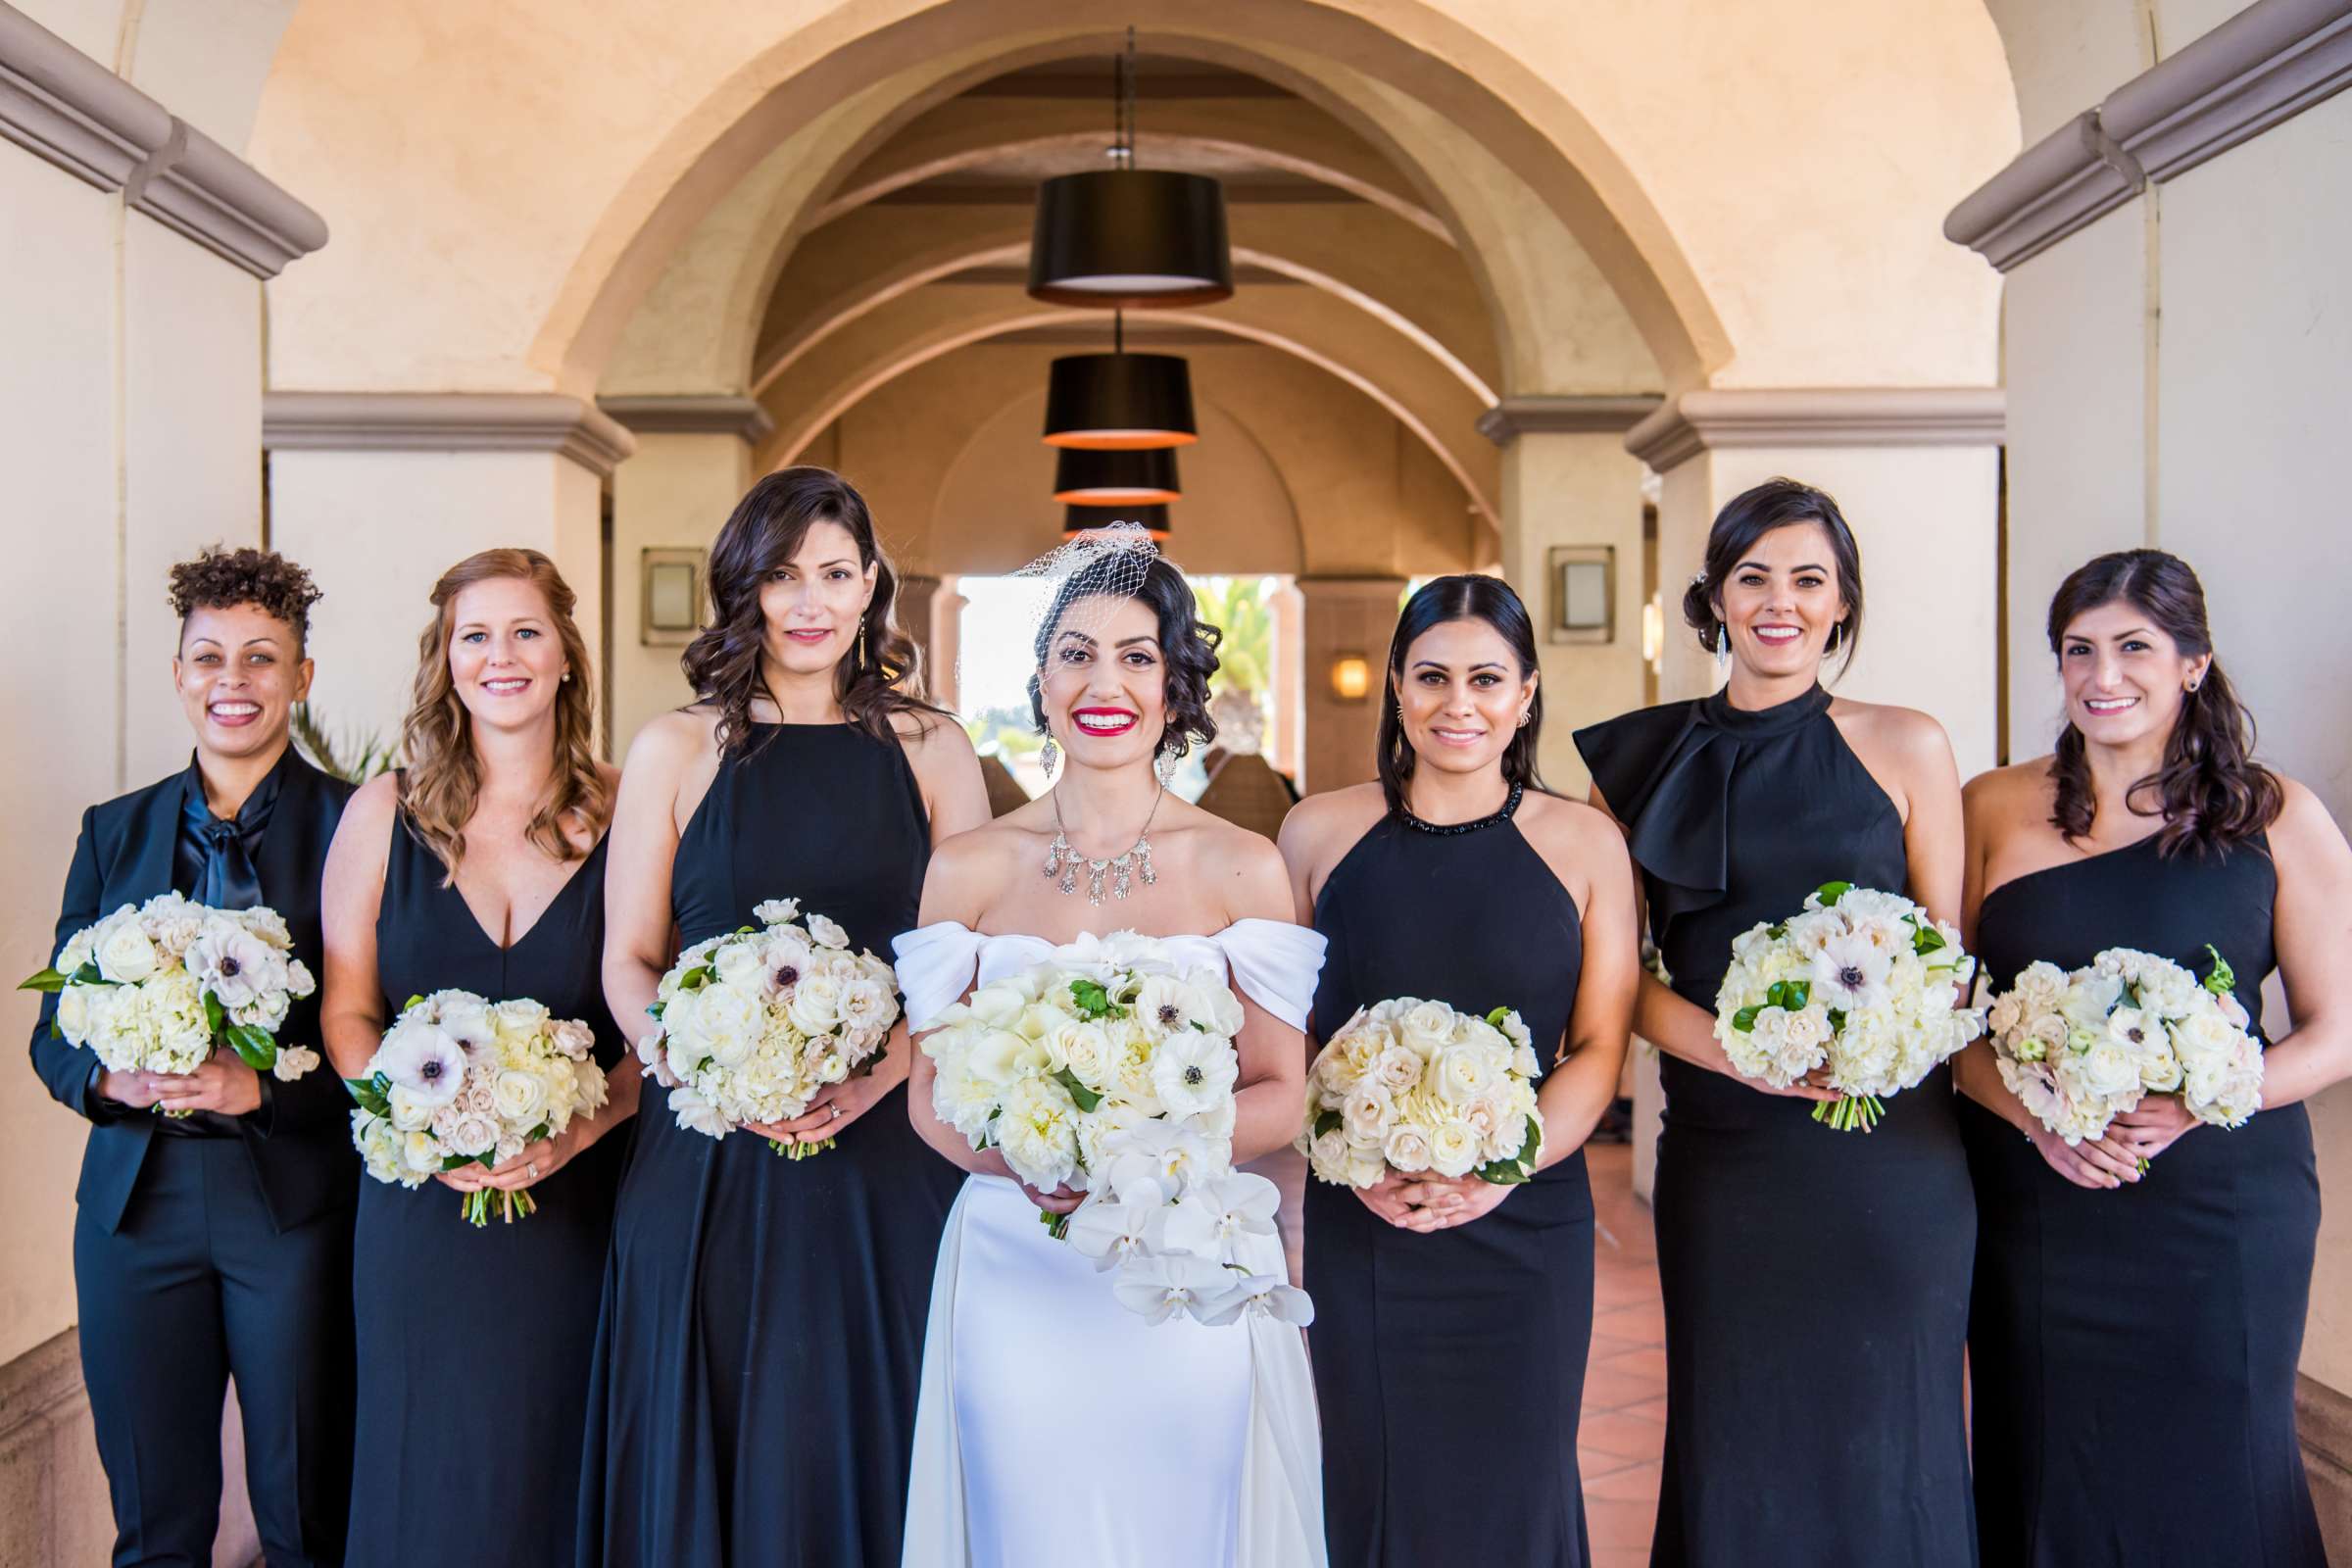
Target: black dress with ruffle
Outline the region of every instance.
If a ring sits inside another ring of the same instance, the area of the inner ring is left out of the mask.
[[[1662,1054],[1665,1106],[1653,1199],[1667,1341],[1669,1409],[1652,1568],[1972,1568],[1977,1559],[1963,1406],[1963,1357],[1977,1216],[1947,1068],[1889,1100],[1874,1133],[1839,1132],[1811,1119],[1812,1102],[1769,1094],[1733,1077]],[[1644,710],[1578,732],[1575,740],[1642,872],[1651,928],[1676,994],[1710,1013],[1737,935],[1798,911],[1806,895],[1832,880],[1901,893],[1908,879],[1903,824],[1892,803],[1846,745],[1820,690],[1764,710],[1735,710],[1724,695]]]

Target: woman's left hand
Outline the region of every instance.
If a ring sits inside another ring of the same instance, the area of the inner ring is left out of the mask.
[[[784,1144],[820,1144],[838,1136],[907,1078],[907,1056],[895,1043],[876,1062],[870,1072],[819,1090],[803,1116],[778,1122],[753,1125],[748,1129]]]
[[[260,1080],[254,1069],[227,1048],[219,1048],[192,1074],[153,1074],[152,1081],[159,1093],[154,1103],[159,1110],[174,1112],[209,1110],[231,1116],[244,1115],[259,1108],[261,1102]]]
[[[1473,1175],[1456,1178],[1426,1176],[1399,1189],[1397,1196],[1407,1206],[1404,1228],[1427,1232],[1465,1225],[1496,1208],[1514,1191],[1514,1186],[1487,1182]]]
[[[562,1134],[529,1143],[514,1154],[487,1169],[472,1163],[441,1174],[440,1180],[459,1192],[491,1191],[520,1192],[548,1179],[571,1160],[592,1141],[586,1137],[586,1117],[574,1117]]]
[[[2152,1160],[2199,1123],[2186,1109],[2183,1100],[2177,1094],[2146,1095],[2134,1109],[2114,1117],[2105,1136],[2108,1143],[2122,1145],[2141,1160]]]

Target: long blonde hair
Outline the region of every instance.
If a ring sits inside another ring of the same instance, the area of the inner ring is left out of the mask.
[[[449,652],[454,602],[466,587],[503,578],[527,581],[539,590],[548,604],[572,678],[560,684],[555,710],[555,766],[550,786],[525,832],[529,842],[562,862],[585,858],[564,824],[574,816],[600,838],[612,818],[612,797],[592,751],[596,695],[587,647],[574,619],[576,597],[550,559],[535,550],[504,548],[477,552],[442,573],[429,596],[435,612],[421,636],[412,703],[403,727],[407,767],[403,803],[414,829],[446,866],[445,886],[452,884],[465,849],[465,830],[478,805],[482,766],[472,744],[470,717],[450,677]]]

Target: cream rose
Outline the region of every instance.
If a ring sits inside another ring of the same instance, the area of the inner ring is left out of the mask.
[[[536,1072],[515,1069],[500,1072],[494,1086],[493,1097],[498,1115],[507,1122],[528,1124],[547,1108],[547,1086]]]
[[[96,949],[95,957],[103,976],[118,983],[135,984],[146,980],[157,971],[158,957],[155,947],[135,920],[125,919],[102,935]]]

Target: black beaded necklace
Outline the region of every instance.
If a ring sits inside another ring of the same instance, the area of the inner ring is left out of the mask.
[[[1511,819],[1521,801],[1524,790],[1524,785],[1514,783],[1500,808],[1491,815],[1458,823],[1439,824],[1429,822],[1417,816],[1401,802],[1397,808],[1397,814],[1404,824],[1414,830],[1430,835],[1448,836],[1470,833]]]

